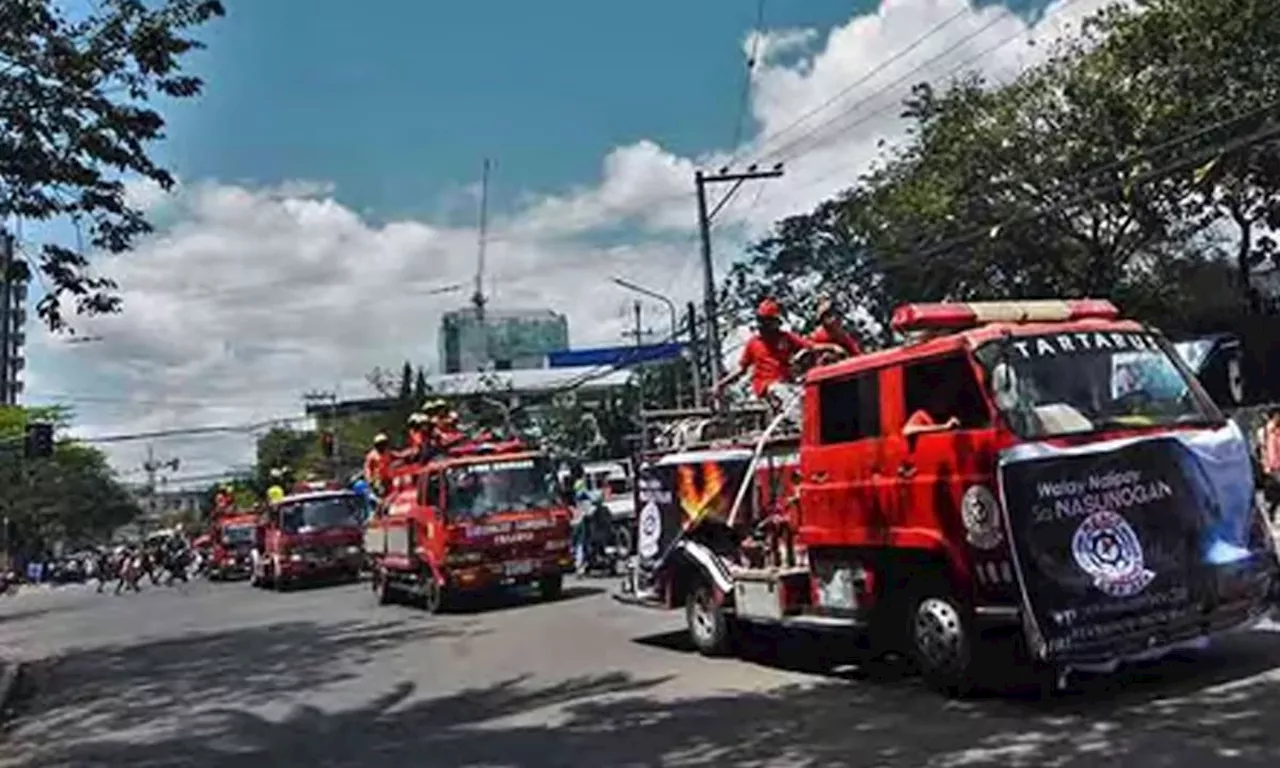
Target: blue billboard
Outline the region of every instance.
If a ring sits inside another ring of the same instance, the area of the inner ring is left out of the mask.
[[[686,345],[682,343],[667,343],[638,346],[634,345],[558,351],[547,355],[548,366],[552,368],[583,367],[613,365],[618,366],[674,360],[680,357]]]

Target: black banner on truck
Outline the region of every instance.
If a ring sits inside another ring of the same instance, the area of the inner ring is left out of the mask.
[[[1256,507],[1248,447],[1235,425],[1213,432],[1180,433],[1059,449],[1036,443],[1014,447],[1002,459],[1000,477],[1007,529],[1017,562],[1032,643],[1051,661],[1100,661],[1195,638],[1211,623],[1216,610],[1255,600],[1260,611],[1274,563],[1269,534]]]
[[[752,452],[736,451],[694,451],[667,455],[657,462],[642,467],[637,480],[636,491],[639,508],[637,527],[637,550],[642,566],[651,567],[659,563],[681,532],[695,523],[707,520],[726,520],[745,477]]]

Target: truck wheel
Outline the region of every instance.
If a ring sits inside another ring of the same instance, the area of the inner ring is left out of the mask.
[[[388,577],[385,571],[381,569],[375,569],[372,576],[371,581],[372,589],[376,596],[379,605],[388,605],[394,602],[395,596]]]
[[[557,600],[561,598],[563,594],[563,575],[557,574],[539,579],[539,592],[541,599],[548,602]]]
[[[926,683],[935,690],[948,696],[960,698],[972,693],[976,685],[977,664],[971,623],[965,611],[955,599],[938,591],[924,592],[910,604],[908,638],[910,654]]]
[[[421,607],[429,614],[436,614],[442,611],[445,595],[445,588],[437,582],[432,573],[428,570],[424,575],[423,588],[420,598]]]
[[[626,523],[615,527],[614,536],[614,540],[615,546],[619,548],[625,556],[633,553],[633,537],[630,528]]]
[[[702,584],[695,588],[686,601],[686,619],[691,640],[699,652],[707,656],[722,656],[729,652],[731,627],[729,618],[716,602],[710,585]]]

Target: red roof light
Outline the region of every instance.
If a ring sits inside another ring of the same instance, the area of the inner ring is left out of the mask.
[[[1090,319],[1113,320],[1119,317],[1119,310],[1110,301],[1093,299],[1076,300],[1048,300],[1028,301],[908,304],[898,307],[893,314],[890,326],[895,330],[904,332],[926,330],[959,330],[993,322],[1023,323],[1028,322],[1068,322]]]

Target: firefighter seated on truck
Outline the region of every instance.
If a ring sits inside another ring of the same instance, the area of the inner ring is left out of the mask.
[[[781,391],[786,389],[793,379],[792,363],[797,354],[807,350],[841,357],[846,353],[838,344],[827,342],[816,343],[782,327],[781,308],[773,299],[764,299],[758,307],[756,314],[757,331],[746,344],[737,369],[716,383],[712,391],[719,398],[724,390],[750,372],[752,392],[759,398],[766,401],[774,410],[779,410],[785,405]]]
[[[446,409],[437,419],[435,423],[436,436],[441,449],[445,451],[458,446],[467,440],[467,435],[460,429],[460,420],[458,414],[454,411]]]
[[[819,326],[809,337],[809,341],[816,345],[824,345],[835,344],[843,350],[845,356],[857,356],[864,353],[857,338],[845,328],[837,310],[835,303],[828,297],[820,297],[817,308],[817,318]],[[824,355],[825,359],[831,355]]]
[[[390,475],[390,462],[391,458],[389,437],[385,434],[379,433],[375,437],[371,448],[365,457],[363,477],[376,496],[384,496]]]

